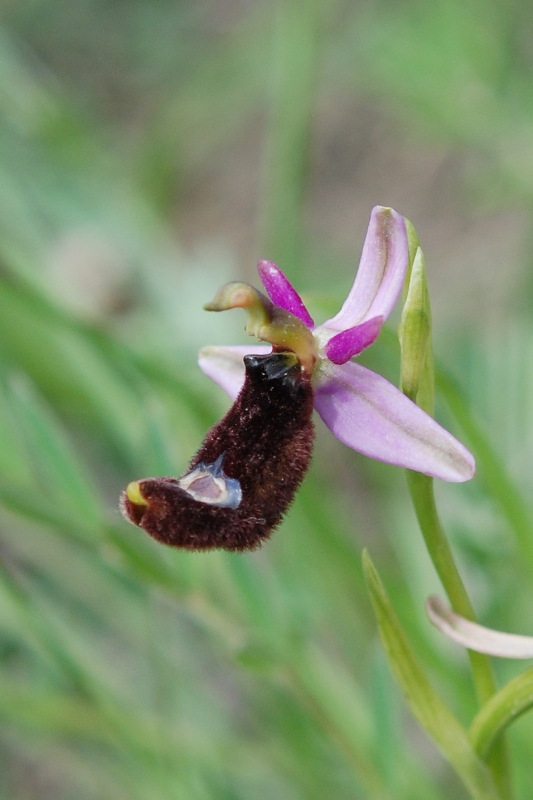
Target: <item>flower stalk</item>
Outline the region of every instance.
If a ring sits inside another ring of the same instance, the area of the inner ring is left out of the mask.
[[[455,562],[450,546],[439,518],[434,493],[433,480],[427,476],[408,470],[407,475],[409,491],[420,527],[429,555],[454,611],[467,619],[475,621],[475,612]],[[491,697],[496,688],[489,659],[485,655],[468,650],[478,702],[481,704]]]
[[[425,269],[424,257],[413,226],[407,220],[406,227],[409,242],[410,262],[404,288],[404,305],[399,332],[401,351],[401,390],[414,402],[422,406],[427,413],[432,413],[434,401],[434,373],[431,336],[431,314]],[[429,555],[454,611],[468,620],[476,621],[474,609],[454,559],[452,551],[439,517],[435,497],[432,477],[407,469],[407,480],[409,491],[417,518]],[[479,705],[483,706],[495,693],[497,689],[490,659],[484,654],[468,650],[473,680]],[[502,798],[509,799],[511,794],[508,760],[504,743],[500,741],[492,752],[489,763],[495,781]]]

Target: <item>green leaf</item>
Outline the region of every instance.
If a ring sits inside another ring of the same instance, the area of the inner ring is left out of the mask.
[[[527,711],[533,706],[533,667],[516,676],[486,702],[474,719],[469,731],[469,737],[473,747],[480,757],[486,758],[496,740],[510,723]]]
[[[382,642],[392,671],[403,692],[412,713],[436,744],[462,780],[473,798],[496,799],[498,795],[488,769],[474,751],[465,730],[433,688],[411,649],[367,550],[363,551],[363,568]]]

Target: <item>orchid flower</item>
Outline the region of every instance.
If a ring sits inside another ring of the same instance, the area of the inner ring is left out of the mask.
[[[372,458],[446,480],[459,482],[471,479],[475,470],[474,460],[469,451],[427,414],[386,379],[352,360],[375,341],[384,322],[388,318],[400,295],[408,267],[409,257],[405,219],[394,210],[378,206],[373,209],[355,281],[340,311],[332,318],[316,326],[298,293],[280,269],[272,261],[260,260],[258,266],[259,275],[274,307],[288,313],[299,320],[311,335],[294,334],[293,339],[298,345],[277,341],[270,328],[257,325],[246,328],[278,348],[293,349],[300,361],[310,373],[314,396],[314,406],[321,418],[338,439],[351,448]],[[244,355],[268,353],[272,349],[266,346],[210,346],[202,349],[199,358],[200,368],[234,399],[239,395],[245,376],[243,361]],[[239,306],[250,309],[250,302],[235,297],[240,290],[235,288],[234,297],[210,304],[207,310],[222,310]]]
[[[259,261],[259,273],[269,297],[245,283],[229,283],[222,287],[204,309],[217,312],[242,307],[247,313],[246,330],[271,347],[206,347],[200,354],[200,367],[236,400],[224,418],[209,431],[184,476],[148,478],[130,483],[121,497],[121,510],[126,519],[167,545],[195,550],[211,549],[244,550],[259,546],[279,524],[307,470],[311,457],[314,436],[313,405],[328,427],[342,442],[368,456],[450,481],[464,481],[474,474],[474,460],[468,451],[425,412],[385,379],[351,360],[374,341],[398,299],[408,269],[409,251],[405,220],[391,209],[377,207],[373,210],[355,283],[338,315],[316,327],[299,295],[273,262]]]

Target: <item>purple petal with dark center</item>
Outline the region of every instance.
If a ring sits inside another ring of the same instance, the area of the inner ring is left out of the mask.
[[[260,278],[270,298],[274,304],[291,313],[297,317],[310,328],[314,328],[314,322],[299,295],[283,273],[275,263],[263,259],[258,262],[257,268]]]
[[[370,457],[427,474],[447,481],[460,482],[470,479],[475,471],[475,462],[469,451],[433,419],[407,398],[395,387],[382,377],[354,362],[349,362],[341,366],[331,365],[326,376],[319,380],[315,390],[315,407],[323,420],[337,438],[350,447]]]
[[[237,397],[244,382],[245,373],[243,359],[245,355],[260,354],[267,354],[271,352],[271,346],[254,345],[256,346],[208,346],[201,349],[198,360],[199,365],[203,372],[216,383],[233,399]]]
[[[383,323],[383,316],[378,316],[333,336],[326,344],[325,351],[327,358],[335,364],[340,365],[345,363],[358,354],[373,343],[379,334]]]
[[[408,265],[408,242],[404,218],[392,209],[378,206],[373,209],[364,244],[360,263],[353,286],[339,313],[320,327],[340,331],[345,330],[374,317],[381,316],[387,320],[401,292]]]

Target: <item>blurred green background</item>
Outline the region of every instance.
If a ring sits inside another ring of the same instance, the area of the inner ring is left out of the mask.
[[[301,291],[319,322],[337,309],[351,286],[372,205],[391,205],[414,222],[426,254],[439,362],[439,418],[474,450],[479,474],[468,486],[437,486],[443,517],[482,621],[495,627],[532,634],[533,534],[530,505],[533,432],[533,264],[528,248],[533,239],[533,6],[526,0],[398,2],[185,0],[23,0],[3,3],[0,31],[0,796],[13,800],[324,800],[447,800],[467,795],[408,714],[383,657],[361,573],[360,549],[369,547],[408,634],[435,685],[465,724],[476,710],[464,652],[431,630],[422,606],[428,593],[442,593],[419,536],[401,472],[344,449],[317,420],[318,440],[312,469],[285,523],[262,550],[248,555],[188,554],[166,550],[120,519],[116,498],[129,479],[182,472],[206,431],[228,407],[228,399],[198,371],[195,355],[201,345],[246,342],[241,314],[208,315],[200,308],[227,279],[253,280],[257,257],[275,259]],[[529,797],[532,720],[525,716],[510,732],[518,797]],[[400,362],[393,321],[364,361],[396,382]],[[516,673],[516,664],[496,664],[500,681]]]

